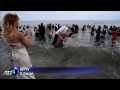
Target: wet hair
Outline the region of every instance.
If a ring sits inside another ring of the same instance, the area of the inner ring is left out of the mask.
[[[17,14],[13,14],[9,13],[7,14],[3,17],[3,21],[2,25],[3,29],[3,35],[6,41],[6,42],[11,43],[13,39],[13,31],[12,27],[14,27],[15,26],[17,30],[18,28],[19,24],[18,26],[19,16],[18,18]]]
[[[72,35],[72,33],[71,33],[67,36],[71,37]]]
[[[112,30],[113,26],[110,26],[109,30]]]
[[[99,26],[98,29],[99,31],[101,28],[101,26]]]
[[[36,29],[38,28],[36,27],[34,27],[34,32],[35,30]]]
[[[19,26],[19,29],[21,29],[21,26]]]

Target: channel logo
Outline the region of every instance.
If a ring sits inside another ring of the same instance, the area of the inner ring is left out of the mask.
[[[2,74],[5,75],[16,75],[20,72],[19,71],[17,67],[15,67],[10,70],[12,71],[6,71]]]

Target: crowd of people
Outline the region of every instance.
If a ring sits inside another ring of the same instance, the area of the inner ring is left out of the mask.
[[[91,29],[91,33],[90,31],[92,37],[93,36],[96,34],[95,38],[95,40],[96,38],[95,43],[96,41],[98,46],[100,43],[105,43],[104,42],[103,40],[108,37],[105,36],[109,36],[107,35],[112,36],[112,40],[111,38],[112,41],[112,47],[114,47],[115,42],[117,38],[117,36],[120,36],[120,27],[112,26],[109,27],[109,29],[107,25],[104,25],[103,27],[99,25],[97,29],[94,24],[93,26],[87,25],[83,25],[82,30],[83,31],[85,31],[87,29]],[[102,41],[103,42],[101,42],[101,41]]]
[[[57,47],[61,47],[64,45],[62,43],[63,41],[66,42],[68,38],[66,37],[71,37],[72,33],[77,33],[79,29],[78,25],[73,24],[71,27],[65,25],[61,26],[60,24],[53,25],[55,24],[47,24],[45,27],[45,24],[44,26],[42,22],[40,26],[39,24],[37,29],[37,27],[34,27],[35,35],[35,37],[39,37],[44,38],[45,36],[45,32],[51,40],[52,37],[53,39],[53,31],[55,31],[55,35],[52,45],[56,47],[57,49]]]
[[[59,24],[50,24],[52,23],[45,25],[42,23],[39,25],[37,26],[39,27],[34,27],[35,37],[45,38],[45,35],[46,33],[51,40],[53,37],[53,33],[55,30],[55,35],[52,45],[54,45],[56,47],[62,47],[62,44],[63,40],[65,42],[67,41],[67,38],[66,37],[71,37],[72,34],[77,33],[78,33],[79,29],[80,30],[78,25],[77,24],[73,24],[70,28],[68,25],[63,25],[63,26]],[[107,25],[104,25],[103,27],[99,25],[96,29],[96,26],[94,25],[92,26],[88,25],[83,25],[81,28],[82,31],[85,31],[87,29],[91,30],[90,33],[91,36],[95,36],[95,40],[97,46],[98,45],[101,43],[105,43],[103,41],[106,37],[108,35],[110,36],[111,34],[112,38],[112,45],[113,47],[117,38],[117,36],[120,36],[120,27],[112,26],[109,27],[109,29]],[[28,35],[26,34],[27,30],[31,27],[28,25],[27,26],[23,25],[22,27],[22,25],[18,27],[18,31],[23,33],[24,36]],[[70,35],[66,35],[68,34],[67,31],[70,31],[71,32]],[[2,32],[2,28],[0,26],[0,32]],[[66,40],[64,40],[65,38],[66,38]],[[60,35],[59,33],[60,31]],[[100,42],[101,41],[103,42]]]

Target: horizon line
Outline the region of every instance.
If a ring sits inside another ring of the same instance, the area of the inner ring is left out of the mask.
[[[25,20],[28,21],[72,21],[70,20]],[[72,20],[75,21],[113,21],[113,20]],[[114,20],[114,22],[115,21],[117,20]],[[118,20],[119,20],[119,19],[118,18]]]
[[[19,22],[23,22],[34,21],[117,21],[115,20],[28,20],[26,21],[21,21]],[[116,19],[119,20],[120,20],[120,19]],[[2,22],[1,20],[0,22]]]

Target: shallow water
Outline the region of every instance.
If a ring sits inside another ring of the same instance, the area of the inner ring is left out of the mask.
[[[80,30],[78,34],[73,34],[71,38],[70,37],[66,43],[64,43],[64,48],[58,49],[53,48],[51,45],[52,40],[46,37],[45,39],[40,39],[38,38],[36,39],[33,31],[32,34],[31,47],[28,49],[27,50],[29,54],[33,67],[62,67],[72,67],[70,66],[77,67],[96,66],[98,66],[102,69],[99,71],[94,73],[77,75],[43,75],[35,74],[36,78],[39,79],[70,79],[68,78],[75,79],[119,79],[120,77],[120,41],[119,36],[116,42],[116,44],[114,48],[111,47],[111,36],[107,36],[107,37],[104,41],[106,42],[103,44],[98,45],[100,46],[95,46],[94,43],[94,36],[90,36],[90,30],[88,29],[84,32]],[[13,65],[11,61],[10,63],[11,55],[11,50],[9,46],[4,42],[2,38],[0,38],[0,78],[2,79],[7,78],[5,79],[10,79],[17,78],[14,76],[4,76],[2,75],[5,70],[8,70],[13,67]]]

